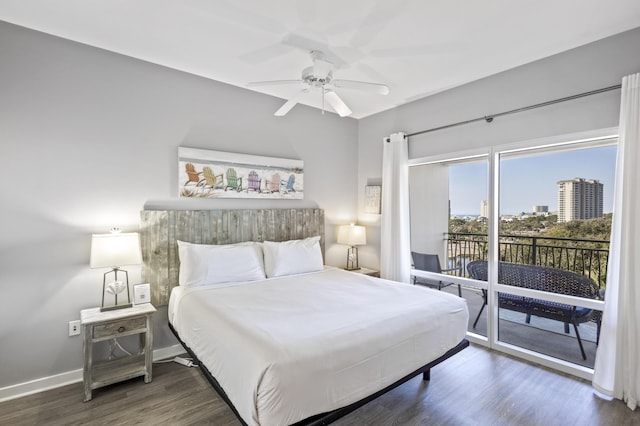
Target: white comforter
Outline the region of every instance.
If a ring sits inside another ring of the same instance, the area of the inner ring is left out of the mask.
[[[172,293],[169,308],[169,320],[184,343],[188,345],[218,381],[246,423],[265,426],[290,424],[314,415],[342,407],[369,396],[440,356],[460,342],[465,336],[468,318],[467,302],[455,296],[423,287],[382,280],[337,269],[327,269],[319,272],[238,284],[186,288],[176,287]]]

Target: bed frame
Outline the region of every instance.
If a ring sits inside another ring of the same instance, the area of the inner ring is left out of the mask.
[[[141,242],[143,258],[143,279],[151,283],[152,302],[157,306],[167,305],[171,288],[177,284],[178,279],[179,263],[176,240],[207,244],[225,244],[249,241],[282,241],[321,235],[321,248],[324,256],[324,211],[320,209],[263,209],[257,210],[147,210],[141,211]],[[430,380],[430,369],[469,346],[469,342],[464,338],[459,344],[441,356],[383,389],[361,400],[347,406],[329,412],[316,415],[296,423],[295,426],[309,426],[326,425],[342,417],[420,374],[424,375],[422,380]],[[169,323],[169,328],[192,358],[197,362],[203,374],[220,396],[229,406],[242,424],[246,424],[216,379],[191,350],[181,339],[173,326]]]
[[[463,339],[460,343],[441,356],[390,385],[371,395],[361,400],[344,407],[329,412],[318,414],[295,423],[291,426],[314,426],[327,425],[348,414],[380,396],[401,385],[420,374],[422,374],[425,381],[430,380],[430,372],[431,368],[446,360],[469,346],[468,339]],[[227,403],[238,419],[243,425],[247,426],[247,424],[242,418],[229,398],[219,383],[206,367],[183,341],[170,323],[169,327],[178,340],[198,366],[205,377],[223,400]]]

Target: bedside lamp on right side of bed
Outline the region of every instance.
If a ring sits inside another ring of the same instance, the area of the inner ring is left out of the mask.
[[[346,270],[360,270],[358,262],[358,249],[356,246],[366,244],[366,227],[353,224],[350,225],[343,225],[339,227],[337,243],[351,246],[349,247],[347,254],[347,265]]]

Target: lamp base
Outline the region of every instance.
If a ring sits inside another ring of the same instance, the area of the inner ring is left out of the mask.
[[[103,284],[102,299],[101,312],[132,307],[129,291],[128,271],[115,267],[110,271],[106,272],[103,277]],[[118,293],[124,289],[123,283],[118,281],[118,272],[122,272],[125,274],[126,282],[126,290],[128,303],[122,304],[118,304]],[[105,294],[108,292],[115,296],[115,305],[111,306],[105,306]],[[107,286],[106,282],[106,278],[109,273],[114,273],[115,277],[114,281]]]
[[[104,306],[100,308],[101,313],[102,312],[115,310],[127,308],[133,307],[132,306],[131,302],[126,304],[117,305],[109,306]]]
[[[353,246],[352,246],[348,249],[347,254],[347,265],[346,270],[351,271],[360,269],[358,263],[358,251],[357,247]]]

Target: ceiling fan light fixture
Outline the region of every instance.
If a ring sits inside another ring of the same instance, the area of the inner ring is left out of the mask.
[[[302,82],[307,84],[312,87],[316,87],[320,88],[326,85],[331,83],[333,77],[331,71],[324,73],[320,74],[315,71],[313,67],[308,67],[303,70],[302,77]]]

